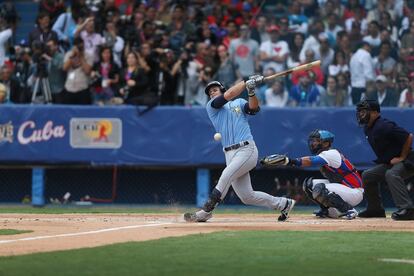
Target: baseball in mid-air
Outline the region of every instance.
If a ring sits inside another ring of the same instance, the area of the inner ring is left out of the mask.
[[[214,140],[219,141],[220,141],[222,137],[220,133],[215,133],[214,136]]]

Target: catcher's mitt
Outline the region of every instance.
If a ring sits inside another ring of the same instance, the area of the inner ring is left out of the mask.
[[[266,166],[284,166],[289,165],[289,159],[286,155],[280,154],[274,154],[265,157],[260,160],[260,164]]]

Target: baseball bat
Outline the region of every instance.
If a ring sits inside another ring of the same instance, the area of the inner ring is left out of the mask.
[[[321,61],[319,60],[317,60],[312,62],[297,66],[281,72],[268,76],[264,78],[264,81],[267,81],[272,80],[279,77],[285,76],[294,72],[300,71],[309,70],[317,66],[320,66]]]

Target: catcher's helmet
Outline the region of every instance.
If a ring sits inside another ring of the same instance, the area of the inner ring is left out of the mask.
[[[209,95],[209,91],[211,87],[218,86],[221,92],[224,93],[226,90],[223,84],[218,81],[213,81],[208,83],[205,89],[205,93],[208,97]]]
[[[309,149],[312,154],[318,154],[324,150],[326,150],[330,148],[334,140],[334,134],[326,130],[322,130],[316,129],[309,134],[308,141],[308,145]],[[329,142],[328,146],[322,144],[326,143],[324,142]]]
[[[367,125],[370,120],[370,111],[375,111],[379,113],[380,113],[380,106],[377,100],[363,100],[356,105],[356,116],[358,124],[362,126],[363,125]]]

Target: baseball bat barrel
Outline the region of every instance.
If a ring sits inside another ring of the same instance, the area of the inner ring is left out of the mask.
[[[268,76],[264,78],[264,81],[267,81],[272,80],[279,77],[285,76],[294,72],[301,71],[309,70],[317,66],[320,66],[321,61],[319,60],[317,60],[315,61],[297,66],[281,72]]]

